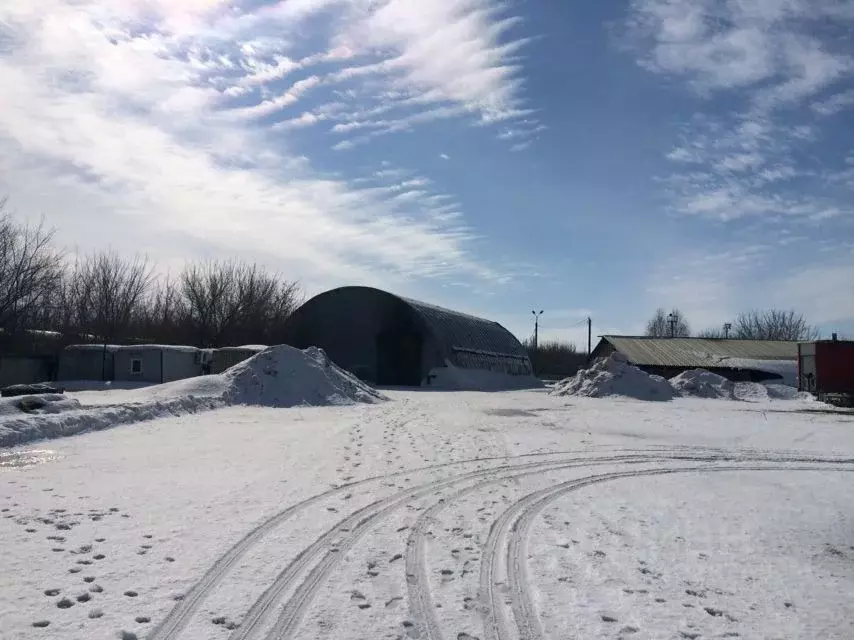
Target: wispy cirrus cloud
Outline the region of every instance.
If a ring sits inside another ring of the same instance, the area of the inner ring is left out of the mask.
[[[676,212],[726,220],[755,216],[816,221],[852,213],[849,195],[829,188],[826,175],[839,173],[844,157],[837,152],[820,152],[816,147],[831,124],[826,118],[854,106],[854,49],[845,34],[854,26],[854,13],[847,2],[832,0],[632,0],[627,28],[640,65],[655,73],[685,81],[688,88],[707,100],[707,107],[683,127],[681,144],[665,152],[674,172],[664,180]]]
[[[183,234],[224,251],[237,250],[272,256],[297,277],[372,281],[379,277],[436,277],[463,272],[474,278],[499,279],[503,276],[471,256],[469,244],[476,234],[465,225],[461,207],[423,176],[403,181],[373,176],[368,184],[357,175],[326,174],[289,137],[309,127],[347,125],[353,114],[381,108],[392,114],[398,106],[382,104],[389,91],[398,91],[399,114],[372,128],[367,137],[407,130],[433,118],[470,117],[474,123],[510,121],[526,111],[519,55],[525,39],[508,35],[518,26],[506,9],[486,0],[457,0],[440,4],[386,0],[290,0],[270,3],[205,0],[109,0],[9,0],[0,6],[0,83],[16,89],[0,101],[0,157],[3,185],[22,208],[40,209],[52,185],[61,184],[79,200],[67,201],[60,222],[72,224],[89,209],[110,217],[124,214],[129,226]],[[306,41],[307,23],[323,26]],[[324,100],[309,106],[314,94]]]
[[[525,103],[521,56],[530,38],[519,34],[521,19],[511,14],[509,6],[492,0],[454,0],[438,3],[424,3],[411,0],[356,0],[324,1],[289,0],[252,16],[223,19],[217,23],[217,31],[238,39],[259,26],[258,16],[263,15],[265,28],[279,28],[295,54],[268,47],[244,46],[236,63],[242,74],[224,65],[211,81],[224,86],[223,92],[243,103],[235,107],[235,115],[294,122],[294,108],[315,117],[314,124],[326,123],[331,131],[342,136],[363,129],[375,130],[335,144],[337,148],[351,148],[378,136],[408,130],[412,125],[442,119],[465,119],[474,124],[512,123],[529,117],[534,113]],[[320,117],[329,101],[339,102],[343,96],[344,107]],[[298,27],[310,19],[314,28],[309,35]],[[326,18],[318,30],[318,16]],[[311,119],[303,116],[302,125]]]

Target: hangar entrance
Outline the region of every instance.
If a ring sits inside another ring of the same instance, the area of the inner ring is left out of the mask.
[[[409,330],[387,330],[378,334],[376,338],[377,370],[376,384],[383,386],[421,386],[421,370],[422,338],[418,332]]]

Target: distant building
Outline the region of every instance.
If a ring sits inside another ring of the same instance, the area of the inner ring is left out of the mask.
[[[209,360],[206,373],[215,374],[222,373],[233,366],[250,358],[267,349],[265,345],[245,345],[236,347],[224,347],[210,350]]]
[[[632,364],[651,374],[659,375],[669,378],[687,370],[701,368],[711,371],[734,381],[751,381],[780,380],[794,386],[798,359],[798,343],[793,341],[740,340],[732,339],[668,338],[606,335],[601,338],[591,355],[591,359],[606,357],[615,352],[621,353]]]
[[[158,384],[202,375],[204,366],[202,350],[194,347],[167,345],[134,345],[116,347],[114,354],[114,381],[140,382]]]
[[[434,376],[451,366],[455,369],[474,373],[484,371],[515,376],[531,376],[532,368],[526,350],[510,332],[498,323],[402,297],[377,289],[365,287],[343,287],[326,292],[309,300],[293,314],[285,328],[285,343],[301,349],[314,346],[324,349],[332,361],[362,379],[374,384],[390,386],[417,386],[430,383]]]
[[[114,355],[118,347],[114,345],[92,344],[78,344],[65,347],[59,355],[58,369],[56,378],[60,381],[77,381],[82,380],[105,381],[113,380],[114,374]]]

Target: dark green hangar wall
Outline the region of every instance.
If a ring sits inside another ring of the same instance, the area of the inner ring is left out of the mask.
[[[524,348],[514,336],[498,323],[402,297],[370,287],[343,287],[323,293],[309,300],[296,311],[286,326],[285,337],[287,343],[299,348],[317,346],[324,349],[336,364],[373,384],[388,386],[417,386],[425,384],[431,370],[446,366],[446,361],[459,368],[488,370],[514,375],[532,375],[531,364]]]

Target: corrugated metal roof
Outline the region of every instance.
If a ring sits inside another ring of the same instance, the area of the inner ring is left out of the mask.
[[[701,339],[703,338],[661,338],[618,336],[602,336],[602,339],[608,341],[632,363],[638,365],[700,368],[733,366],[727,360],[798,360],[797,342],[783,341]]]

